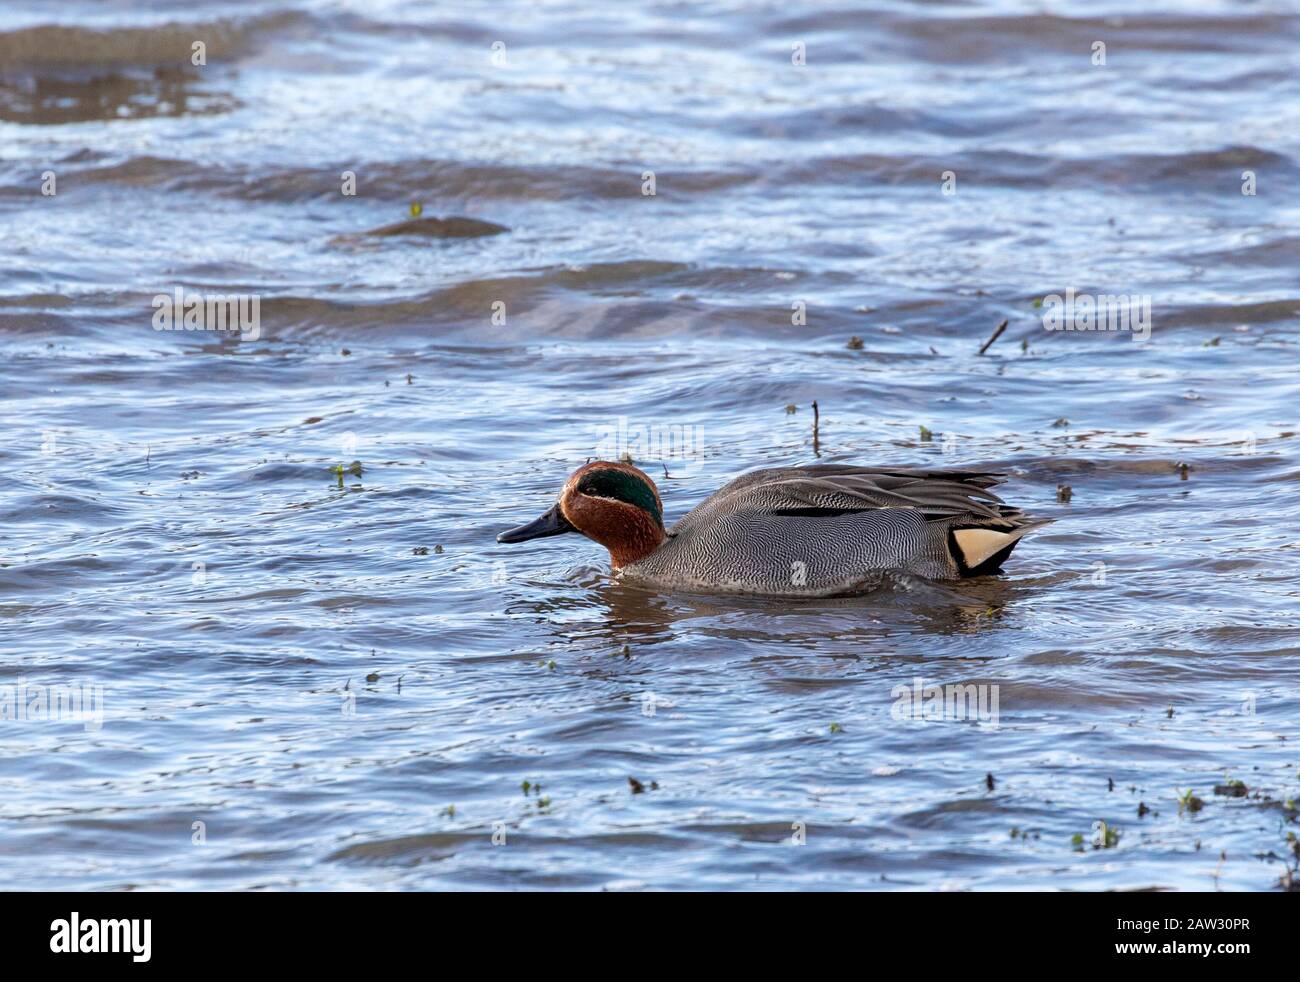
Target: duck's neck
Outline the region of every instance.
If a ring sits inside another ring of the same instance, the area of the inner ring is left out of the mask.
[[[604,543],[610,552],[612,567],[617,570],[627,565],[641,561],[657,550],[666,538],[664,530],[649,516],[641,512],[636,520],[629,522],[621,529],[617,540],[611,540]]]
[[[658,548],[667,537],[661,522],[644,509],[628,502],[580,496],[562,498],[562,510],[567,520],[590,539],[606,547],[610,553],[612,565],[615,570],[646,558]]]

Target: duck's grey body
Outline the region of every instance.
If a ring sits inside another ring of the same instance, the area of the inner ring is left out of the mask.
[[[1024,533],[1046,521],[1027,518],[986,489],[1001,483],[1000,475],[978,471],[883,468],[822,464],[813,466],[763,469],[744,474],[717,491],[673,526],[663,544],[646,558],[622,568],[622,576],[673,588],[720,592],[812,597],[845,594],[859,590],[882,570],[899,570],[941,580],[994,572]]]

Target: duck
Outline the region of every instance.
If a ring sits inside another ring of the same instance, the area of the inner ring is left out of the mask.
[[[1028,516],[988,490],[1005,482],[1004,474],[979,470],[860,466],[837,463],[761,468],[734,478],[669,527],[665,527],[663,503],[653,479],[630,462],[598,460],[581,465],[566,481],[555,504],[535,520],[497,535],[497,543],[514,544],[573,532],[607,548],[617,577],[666,589],[708,593],[798,597],[832,597],[861,592],[879,583],[881,571],[898,571],[943,581],[997,574],[1023,536],[1052,520]]]

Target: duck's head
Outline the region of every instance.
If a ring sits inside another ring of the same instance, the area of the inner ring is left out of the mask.
[[[665,538],[662,504],[653,481],[635,466],[621,462],[593,461],[576,470],[565,484],[555,505],[536,520],[497,535],[499,543],[514,543],[576,531],[609,549],[614,569],[638,561],[656,550]]]

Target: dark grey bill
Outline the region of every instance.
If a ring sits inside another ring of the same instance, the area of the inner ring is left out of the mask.
[[[558,503],[532,522],[498,534],[497,539],[499,543],[515,543],[577,531],[564,517]]]

